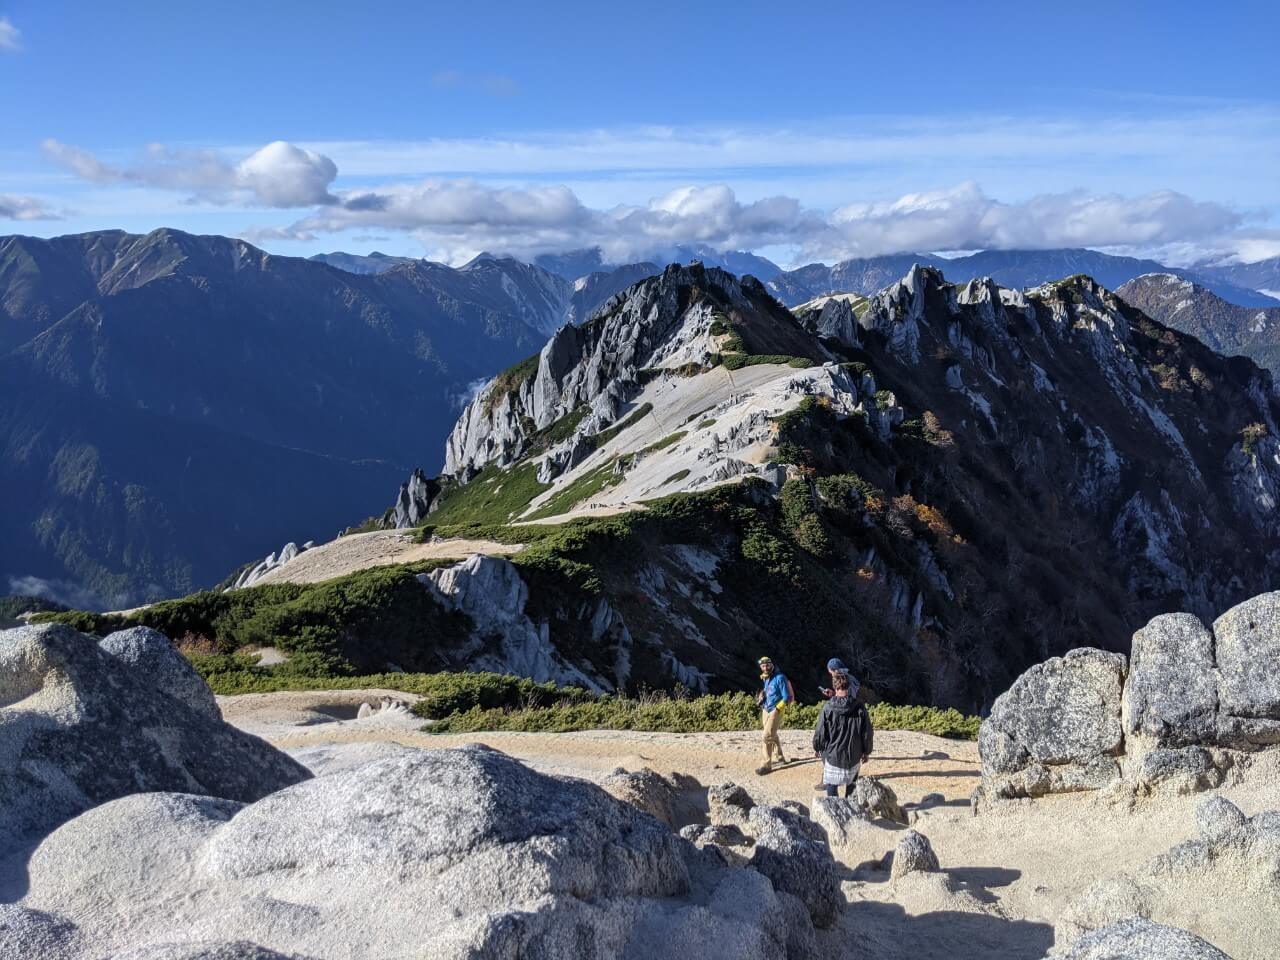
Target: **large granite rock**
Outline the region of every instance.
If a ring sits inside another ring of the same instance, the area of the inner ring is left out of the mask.
[[[813,821],[783,808],[758,805],[750,808],[748,832],[755,838],[755,848],[750,865],[771,880],[776,890],[793,895],[804,903],[815,927],[824,928],[833,925],[844,904],[832,856],[821,831],[815,831]]]
[[[149,633],[118,635],[104,646],[62,624],[23,627],[0,633],[0,853],[17,850],[73,816],[112,799],[146,791],[177,791],[249,802],[310,777],[308,770],[266,743],[223,722],[202,696],[196,695],[175,650]]]
[[[1213,635],[1193,614],[1175,613],[1156,617],[1133,635],[1129,671],[1124,688],[1122,708],[1125,735],[1148,738],[1156,747],[1181,747],[1214,742],[1218,697]]]
[[[1100,788],[1121,775],[1117,757],[1122,752],[1121,697],[1127,661],[1123,655],[1085,648],[1041,663],[1020,676],[1009,690],[995,701],[990,715],[980,728],[979,741],[984,791],[1001,798]]]
[[[1065,956],[1066,960],[1232,960],[1227,955],[1206,941],[1184,930],[1167,926],[1139,917],[1133,917],[1096,930],[1080,938]]]
[[[653,955],[655,943],[668,955],[776,960],[814,955],[810,913],[779,894],[762,872],[734,867],[701,852],[651,817],[588,783],[547,777],[494,750],[476,747],[398,754],[290,786],[248,806],[175,794],[147,794],[109,802],[63,825],[43,842],[29,861],[30,888],[20,907],[56,914],[68,948],[61,960],[87,960],[134,948],[140,958],[195,958],[240,942],[285,955],[349,960],[374,956],[509,957],[544,960]],[[73,943],[93,943],[92,951],[77,949]]]
[[[128,665],[138,675],[146,676],[157,689],[184,703],[192,709],[215,720],[221,720],[222,716],[213,692],[191,665],[174,647],[170,640],[159,631],[146,627],[135,627],[111,633],[99,643],[100,648]]]
[[[1263,745],[1280,743],[1280,640],[1280,591],[1257,596],[1227,611],[1213,623],[1219,679],[1220,741],[1242,745]]]

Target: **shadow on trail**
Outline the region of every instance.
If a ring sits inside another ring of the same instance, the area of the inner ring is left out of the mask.
[[[1054,943],[1053,927],[1045,923],[1007,919],[989,914],[958,911],[938,911],[911,916],[898,904],[875,901],[859,901],[848,904],[842,925],[864,949],[858,956],[883,960],[1040,960]]]

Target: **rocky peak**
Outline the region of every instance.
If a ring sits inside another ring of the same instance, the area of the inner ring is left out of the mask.
[[[755,352],[826,357],[826,351],[752,277],[740,280],[724,270],[697,265],[675,265],[611,297],[584,324],[560,327],[537,356],[501,373],[482,390],[463,413],[447,443],[445,473],[465,481],[486,464],[509,465],[527,451],[531,437],[574,412],[588,407],[586,428],[598,430],[613,424],[626,402],[639,392],[641,379],[662,370],[714,365],[730,321],[744,328]]]

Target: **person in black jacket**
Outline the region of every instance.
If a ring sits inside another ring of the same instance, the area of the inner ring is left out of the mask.
[[[873,744],[873,730],[867,709],[851,692],[848,674],[835,674],[833,678],[833,696],[824,706],[813,736],[814,755],[821,757],[824,763],[823,782],[827,796],[836,796],[839,785],[845,785],[845,797],[851,795],[858,777],[860,766],[871,753]]]

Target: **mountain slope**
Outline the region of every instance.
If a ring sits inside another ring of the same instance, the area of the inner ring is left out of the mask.
[[[441,653],[450,663],[514,669],[604,689],[650,685],[717,689],[750,683],[755,656],[769,651],[800,679],[831,655],[845,656],[870,689],[897,702],[931,702],[978,709],[1028,665],[1084,643],[1123,649],[1134,626],[1158,612],[1189,609],[1206,616],[1266,587],[1279,575],[1280,401],[1270,376],[1245,359],[1228,359],[1144,316],[1086,277],[1018,292],[980,281],[958,287],[922,267],[867,300],[829,297],[788,314],[757,284],[714,269],[672,267],[611,300],[583,327],[561,329],[538,356],[501,374],[475,397],[449,439],[444,478],[418,487],[417,521],[436,537],[481,536],[530,545],[511,560],[528,595],[505,589],[476,616],[526,624],[495,646],[477,633],[469,646]],[[508,561],[493,559],[442,576],[456,596],[474,598]]]
[[[1276,306],[1280,303],[1248,285],[1238,285],[1225,274],[1174,269],[1152,261],[1106,254],[1086,249],[1054,249],[1046,250],[990,250],[952,259],[911,253],[843,261],[831,267],[813,264],[777,275],[767,286],[789,307],[834,291],[870,295],[904,274],[915,263],[940,269],[953,284],[988,277],[1009,288],[1020,289],[1035,286],[1069,275],[1086,274],[1110,290],[1142,274],[1160,272],[1186,277],[1211,289],[1230,302],[1250,306]]]
[[[1273,257],[1261,261],[1245,264],[1199,264],[1194,268],[1197,274],[1212,281],[1222,282],[1261,292],[1280,301],[1280,257]]]
[[[415,261],[375,276],[358,276],[306,260],[271,256],[241,241],[162,230],[142,237],[114,232],[44,241],[16,238],[0,241],[8,284],[0,289],[11,337],[31,336],[0,359],[6,539],[0,545],[0,576],[34,577],[99,592],[103,603],[131,603],[215,582],[248,556],[327,533],[377,505],[372,493],[446,434],[469,384],[534,348],[544,337],[517,316],[511,298],[446,267]]]
[[[1229,303],[1202,286],[1169,274],[1147,274],[1125,283],[1115,291],[1125,301],[1155,319],[1173,328],[1196,337],[1215,351],[1229,355],[1244,355],[1275,373],[1280,373],[1280,308],[1251,308]]]
[[[337,252],[314,255],[308,259],[352,273],[364,275],[373,275],[383,273],[405,263],[413,262],[413,258],[393,256],[374,251],[367,255],[360,255]]]

